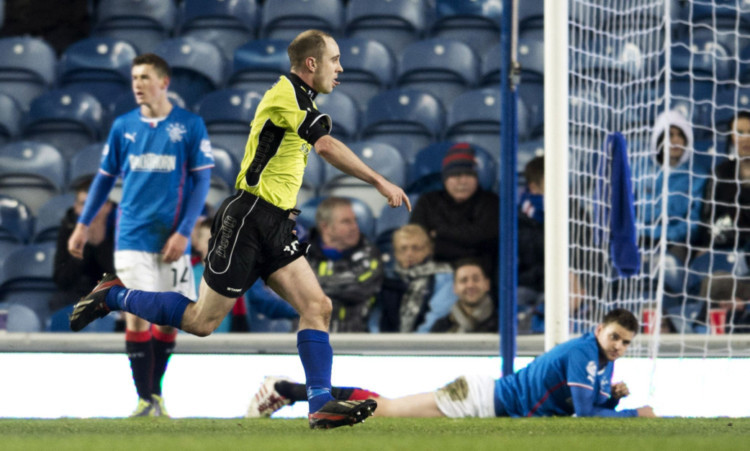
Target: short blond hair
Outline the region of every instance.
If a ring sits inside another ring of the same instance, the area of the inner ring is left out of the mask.
[[[395,249],[396,240],[401,237],[419,237],[423,238],[429,249],[431,255],[434,249],[434,244],[428,233],[424,227],[418,224],[406,224],[393,232],[392,239],[392,243]]]
[[[326,48],[326,38],[333,38],[330,34],[320,30],[311,29],[300,33],[289,45],[287,51],[292,70],[297,70],[304,66],[306,58],[313,57],[320,61]]]

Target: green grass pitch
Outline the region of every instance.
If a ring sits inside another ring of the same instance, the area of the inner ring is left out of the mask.
[[[750,418],[691,419],[671,418],[648,419],[554,418],[514,419],[507,418],[485,419],[412,419],[372,418],[360,425],[329,430],[310,430],[305,419],[70,419],[48,420],[0,419],[0,450],[138,450],[145,449],[168,450],[297,450],[304,449],[327,450],[343,449],[364,450],[548,450],[650,450],[747,449],[750,435]]]

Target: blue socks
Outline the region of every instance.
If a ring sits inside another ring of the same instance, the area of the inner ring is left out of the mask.
[[[299,330],[297,337],[297,345],[300,358],[305,372],[307,396],[310,413],[318,410],[327,402],[333,399],[331,392],[331,375],[333,352],[329,342],[329,336],[327,332],[311,329]]]
[[[107,306],[112,310],[121,310],[126,311],[155,324],[180,328],[185,309],[192,301],[186,297],[176,292],[151,292],[127,289],[123,287],[114,286],[109,289],[106,298]]]

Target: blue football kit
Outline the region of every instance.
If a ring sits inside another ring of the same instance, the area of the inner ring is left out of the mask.
[[[600,366],[599,348],[595,335],[590,332],[580,337],[559,345],[534,360],[526,367],[511,375],[498,379],[495,386],[495,409],[498,416],[520,417],[525,416],[578,416],[637,417],[637,410],[633,409],[618,411],[614,410],[619,400],[611,397],[611,381],[615,362],[609,361]]]
[[[157,119],[143,117],[138,108],[117,118],[112,126],[103,154],[100,170],[109,180],[107,184],[112,184],[118,175],[123,178],[122,199],[119,205],[116,239],[117,250],[132,250],[159,253],[171,234],[177,231],[189,238],[195,220],[204,205],[190,205],[191,193],[199,183],[197,179],[210,177],[210,171],[203,171],[215,166],[210,143],[204,122],[200,117],[175,105],[165,118]],[[82,217],[87,219],[89,212],[85,211]],[[92,189],[100,186],[96,182]],[[190,253],[189,244],[185,252]]]

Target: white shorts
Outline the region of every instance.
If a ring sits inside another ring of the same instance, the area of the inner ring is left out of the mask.
[[[163,263],[161,254],[129,250],[115,251],[114,260],[116,273],[127,288],[148,291],[175,291],[194,301],[196,297],[196,293],[192,267],[189,255],[184,255],[174,263]]]
[[[472,376],[461,376],[435,392],[435,398],[438,408],[446,417],[453,418],[473,417],[488,418],[496,416],[494,404],[495,378],[487,376],[470,375]]]

